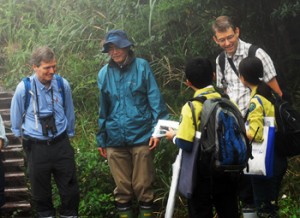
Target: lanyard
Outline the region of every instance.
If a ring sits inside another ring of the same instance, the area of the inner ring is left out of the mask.
[[[227,58],[228,61],[231,67],[237,76],[239,77],[239,74],[237,69],[233,62],[232,58]]]
[[[35,93],[36,97],[37,111],[37,115],[39,119],[40,117],[40,112],[39,105],[39,101],[37,93],[37,86],[35,81],[34,79]],[[54,117],[54,100],[53,93],[53,89],[52,86],[50,90],[51,94],[51,98],[52,108],[52,113]]]

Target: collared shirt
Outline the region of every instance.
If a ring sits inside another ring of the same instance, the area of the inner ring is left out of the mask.
[[[232,101],[236,102],[244,117],[247,110],[250,97],[250,89],[242,84],[239,78],[231,67],[227,59],[227,54],[225,54],[225,67],[224,74],[228,85],[227,89],[227,93]],[[259,58],[262,62],[264,71],[263,82],[267,83],[276,76],[276,72],[272,61],[268,54],[263,50],[259,48],[256,52],[255,56]],[[231,57],[237,69],[241,61],[248,56],[249,47],[252,45],[239,39],[238,46],[235,54]],[[216,82],[218,88],[223,88],[221,81],[223,76],[222,75],[220,67],[218,61],[219,55],[216,60],[217,81]]]
[[[75,130],[75,116],[73,103],[70,86],[67,80],[63,79],[65,100],[65,109],[63,106],[63,100],[61,94],[58,89],[58,85],[54,76],[48,89],[37,78],[35,74],[30,77],[32,93],[27,111],[25,112],[25,88],[23,80],[17,86],[12,101],[10,112],[11,116],[11,127],[12,131],[16,137],[22,136],[23,134],[32,137],[43,140],[47,140],[62,134],[65,130],[70,137],[74,136]],[[52,114],[54,114],[55,121],[57,132],[58,133],[53,136],[50,130],[48,133],[48,137],[42,135],[42,127],[38,117],[44,117]],[[23,121],[23,114],[26,114]],[[37,109],[37,99],[39,107]],[[53,89],[53,99],[52,96],[52,91]]]

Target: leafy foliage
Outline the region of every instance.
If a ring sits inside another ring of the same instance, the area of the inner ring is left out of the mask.
[[[299,0],[257,0],[254,5],[251,1],[241,0],[148,0],[104,0],[100,1],[88,0],[54,0],[48,1],[32,0],[28,1],[14,0],[0,0],[0,74],[1,82],[9,89],[14,89],[21,78],[32,73],[28,60],[33,48],[42,45],[48,45],[53,48],[57,56],[58,72],[66,78],[71,84],[76,111],[76,137],[71,141],[75,148],[81,197],[80,208],[80,216],[110,217],[114,215],[112,191],[114,187],[107,163],[104,159],[100,158],[96,148],[95,135],[97,131],[98,103],[97,74],[99,70],[107,61],[107,56],[101,53],[101,41],[108,29],[124,29],[130,36],[135,45],[136,54],[149,60],[173,118],[178,119],[182,104],[191,97],[192,91],[184,86],[184,65],[187,59],[198,56],[208,57],[213,63],[220,50],[214,43],[212,39],[211,24],[215,17],[222,15],[229,15],[235,18],[241,26],[242,33],[241,38],[258,45],[266,50],[273,59],[279,74],[285,76],[281,81],[291,95],[295,106],[300,110],[300,94],[299,57],[300,42],[297,34],[299,27]],[[171,165],[175,158],[177,151],[176,147],[163,140],[156,152],[155,160],[157,177],[155,183],[157,211],[157,217],[163,217],[167,198],[171,175]],[[299,176],[299,157],[290,160],[289,169],[284,181],[282,193],[288,196],[280,201],[283,217],[299,217]],[[186,217],[186,202],[178,196],[175,217]],[[55,191],[54,198],[57,206],[59,202]]]

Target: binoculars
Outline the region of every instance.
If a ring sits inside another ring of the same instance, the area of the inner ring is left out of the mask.
[[[54,136],[57,132],[56,126],[55,123],[55,119],[53,115],[53,114],[48,116],[42,117],[40,117],[39,120],[41,124],[42,128],[42,132],[43,136],[48,136],[48,131],[52,131],[51,132]]]

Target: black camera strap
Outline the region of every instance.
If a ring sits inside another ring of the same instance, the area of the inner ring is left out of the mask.
[[[39,100],[38,95],[36,82],[34,79],[35,92],[37,108],[37,116],[42,126],[43,135],[48,135],[47,131],[48,131],[49,120],[45,122],[40,116]],[[52,136],[54,139],[54,136],[57,132],[55,125],[55,118],[54,119],[55,114],[54,101],[53,87],[52,86],[50,90],[51,94],[51,99],[52,109],[52,113],[51,118],[52,116],[52,121],[54,121],[54,123],[51,124],[50,130],[51,130],[53,136]],[[52,129],[54,128],[55,130]],[[54,127],[53,125],[54,124]],[[45,126],[46,125],[48,126]]]
[[[34,79],[35,93],[36,97],[37,111],[37,115],[39,119],[40,117],[39,101],[37,91],[37,86],[35,81]],[[51,92],[51,97],[52,109],[52,113],[54,117],[54,100],[53,93],[53,89],[52,86],[50,90]]]

